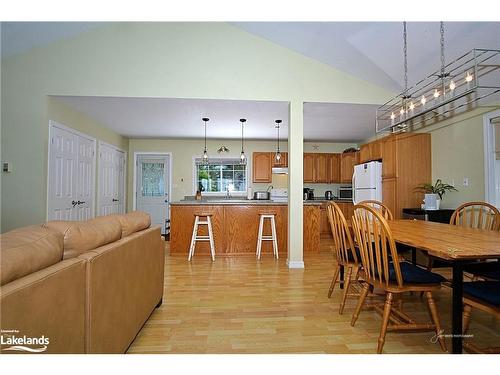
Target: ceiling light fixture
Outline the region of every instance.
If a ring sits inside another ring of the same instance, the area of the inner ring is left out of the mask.
[[[276,125],[275,128],[277,128],[277,150],[275,156],[276,161],[280,162],[282,156],[280,150],[280,146],[279,142],[280,140],[279,135],[280,125],[282,122],[282,120],[278,119],[279,120],[275,120]]]
[[[241,145],[240,164],[242,164],[242,165],[246,164],[246,156],[244,152],[244,124],[246,121],[247,120],[243,118],[239,120],[241,123]]]
[[[202,118],[202,120],[204,123],[204,149],[202,157],[202,164],[208,165],[207,164],[209,163],[209,159],[207,150],[206,135],[206,131],[207,123],[209,120],[209,118]]]
[[[440,69],[421,80],[412,87],[408,88],[407,38],[406,22],[403,22],[404,89],[405,90],[378,108],[376,114],[376,132],[394,132],[409,127],[424,126],[427,121],[438,118],[443,118],[455,115],[468,109],[474,104],[496,94],[500,93],[500,49],[491,49],[475,48],[447,64],[445,62],[445,34],[444,23],[440,21],[440,55],[441,65]],[[401,114],[396,117],[395,113]]]

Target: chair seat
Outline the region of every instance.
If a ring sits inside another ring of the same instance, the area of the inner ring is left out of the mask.
[[[500,261],[495,261],[493,262],[485,262],[468,265],[464,267],[464,271],[471,273],[478,276],[496,280],[500,280]]]
[[[426,270],[407,262],[401,262],[400,267],[404,283],[417,284],[437,284],[446,281],[444,277],[436,273],[431,272]],[[396,275],[394,269],[393,262],[389,266],[389,277],[390,281],[397,282]]]
[[[494,306],[500,306],[500,281],[477,281],[473,282],[463,283],[463,290],[465,297],[470,296]]]

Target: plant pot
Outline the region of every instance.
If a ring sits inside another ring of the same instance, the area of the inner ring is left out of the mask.
[[[438,210],[440,206],[440,202],[439,195],[437,194],[425,194],[424,202],[425,204],[425,209],[428,210]]]

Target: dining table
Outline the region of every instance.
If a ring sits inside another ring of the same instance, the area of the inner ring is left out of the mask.
[[[500,231],[469,228],[455,225],[419,220],[393,220],[388,222],[393,237],[396,242],[427,252],[431,256],[441,259],[450,264],[452,268],[452,353],[462,353],[462,335],[463,291],[463,268],[465,264],[476,262],[479,260],[500,259]]]

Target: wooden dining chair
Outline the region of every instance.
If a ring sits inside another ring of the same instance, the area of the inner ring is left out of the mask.
[[[375,310],[382,314],[382,324],[378,342],[377,352],[382,353],[387,331],[392,330],[414,331],[419,330],[436,331],[442,351],[446,351],[445,341],[441,334],[441,327],[437,309],[431,292],[438,290],[445,279],[440,275],[425,270],[410,263],[401,260],[398,254],[394,238],[386,220],[379,210],[364,204],[354,205],[354,214],[352,222],[361,258],[362,266],[361,275],[366,282],[360,296],[350,324],[354,326],[369,292],[375,288],[383,291],[386,297],[383,305],[378,304],[374,305]],[[406,292],[424,292],[427,298],[432,323],[417,323],[408,315],[401,310],[393,306],[394,295],[398,296]],[[392,324],[389,327],[389,320]]]
[[[379,210],[382,214],[385,219],[388,220],[393,220],[393,215],[391,211],[388,206],[377,200],[364,200],[359,203],[359,204],[363,204]]]
[[[500,281],[476,281],[463,284],[464,296],[463,301],[464,305],[463,322],[463,334],[466,338],[471,318],[472,309],[474,308],[485,312],[491,314],[498,319],[500,318]],[[472,353],[500,353],[500,347],[494,347],[482,348],[472,343],[472,340],[468,339],[464,339],[463,344],[464,349]]]
[[[473,202],[467,202],[459,206],[453,213],[450,219],[450,224],[460,226],[467,228],[491,230],[497,231],[500,230],[500,211],[494,206],[486,202],[477,201]],[[427,270],[432,271],[434,258],[430,255],[428,258]],[[471,269],[463,269],[467,272],[475,274],[472,270],[473,267],[477,267],[476,271],[481,272],[481,266],[473,265]]]
[[[353,270],[355,270],[354,278],[353,282],[358,282],[359,268],[359,254],[356,250],[347,221],[340,207],[334,202],[329,202],[327,206],[327,214],[334,242],[335,255],[337,262],[333,277],[328,294],[328,298],[330,298],[337,282],[339,277],[341,267],[344,267],[345,274],[344,281],[344,291],[339,309],[339,314],[343,313],[344,308],[347,297],[351,296],[358,297],[359,293],[355,294],[349,293],[352,288],[351,279]]]
[[[486,202],[477,201],[475,202],[468,202],[461,205],[455,210],[450,219],[450,224],[470,228],[500,231],[500,211],[494,206]]]

